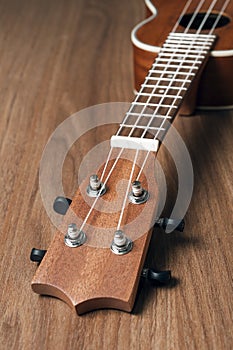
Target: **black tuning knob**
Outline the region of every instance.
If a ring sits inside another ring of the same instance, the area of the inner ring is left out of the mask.
[[[65,215],[69,207],[72,202],[72,200],[71,199],[60,196],[56,198],[53,204],[53,208],[56,213],[63,215]]]
[[[155,226],[163,228],[165,230],[170,227],[177,231],[182,232],[184,231],[185,224],[184,219],[180,220],[180,219],[161,218],[160,218],[156,221]]]
[[[166,284],[170,283],[171,279],[171,272],[170,270],[162,271],[156,271],[152,269],[146,268],[145,267],[142,271],[142,277],[145,278],[150,281],[153,282],[160,284]]]
[[[44,257],[47,251],[48,250],[44,250],[33,248],[30,255],[30,259],[31,261],[40,263]]]

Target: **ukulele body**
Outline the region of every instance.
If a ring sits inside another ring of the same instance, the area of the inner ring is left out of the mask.
[[[219,28],[216,28],[215,33],[218,38],[213,51],[212,51],[204,69],[199,76],[195,84],[193,84],[182,105],[180,113],[186,115],[192,114],[196,106],[203,109],[228,109],[233,108],[233,91],[232,87],[233,75],[233,24],[228,13],[233,14],[233,1],[227,6],[227,13],[224,13],[225,19],[229,19],[229,23]],[[152,0],[145,0],[147,11],[147,18],[136,26],[132,32],[131,39],[133,44],[134,58],[134,64],[135,86],[136,91],[140,91],[140,86],[143,82],[162,45],[173,28],[174,23],[181,13],[186,3],[186,0],[174,1]],[[179,26],[177,31],[183,31],[185,27]],[[206,35],[209,30],[205,30],[201,32]],[[206,11],[210,4],[208,1],[206,7]],[[192,4],[189,12],[192,12]]]

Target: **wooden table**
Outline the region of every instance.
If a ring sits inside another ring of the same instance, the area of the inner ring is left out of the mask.
[[[171,269],[174,277],[174,284],[168,288],[155,288],[146,283],[141,286],[133,313],[129,314],[113,310],[102,310],[89,313],[79,317],[64,303],[56,299],[38,296],[32,292],[30,283],[37,266],[28,260],[32,246],[47,249],[55,231],[44,209],[40,194],[38,176],[41,156],[49,136],[59,124],[74,112],[98,103],[114,101],[131,101],[133,97],[133,68],[130,32],[134,25],[144,18],[144,5],[142,0],[117,1],[71,0],[21,0],[1,0],[0,5],[0,45],[1,49],[0,100],[0,149],[1,175],[0,179],[1,207],[0,215],[1,235],[1,267],[0,312],[1,326],[0,339],[1,349],[193,349],[233,349],[232,306],[232,252],[233,248],[232,229],[232,116],[232,112],[198,112],[194,117],[177,119],[175,124],[186,143],[192,159],[195,176],[194,194],[186,218],[186,232],[167,235],[159,229],[153,237],[147,263],[162,269]],[[76,174],[86,144],[78,150],[71,151],[63,168],[64,185],[68,198],[75,192]],[[174,169],[166,152],[161,150],[159,158],[167,177],[168,188],[174,188]]]

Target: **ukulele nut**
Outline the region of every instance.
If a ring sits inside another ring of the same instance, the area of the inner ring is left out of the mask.
[[[129,199],[131,203],[136,204],[140,204],[144,203],[148,200],[149,196],[149,194],[147,190],[143,189],[140,181],[134,181],[132,184],[132,190],[129,195]]]
[[[105,185],[101,182],[96,174],[94,174],[90,176],[90,181],[86,191],[89,197],[97,197],[101,196],[106,193],[106,189]]]
[[[84,232],[79,230],[78,229],[75,223],[72,223],[68,225],[68,230],[66,235],[65,236],[64,240],[66,245],[70,247],[77,247],[83,245],[86,241],[86,236]]]
[[[123,255],[126,254],[132,250],[133,244],[132,240],[125,235],[122,230],[117,230],[115,233],[114,238],[111,245],[111,251],[115,254],[119,255]]]

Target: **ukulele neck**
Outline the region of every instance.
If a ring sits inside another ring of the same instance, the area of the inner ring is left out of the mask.
[[[197,75],[202,70],[216,39],[216,35],[200,34],[196,34],[172,32],[168,36],[152,66],[133,102],[118,130],[117,134],[112,137],[111,142],[112,147],[116,147],[138,149],[142,149],[150,151],[157,151],[160,143],[163,139],[179,109],[185,97]]]

